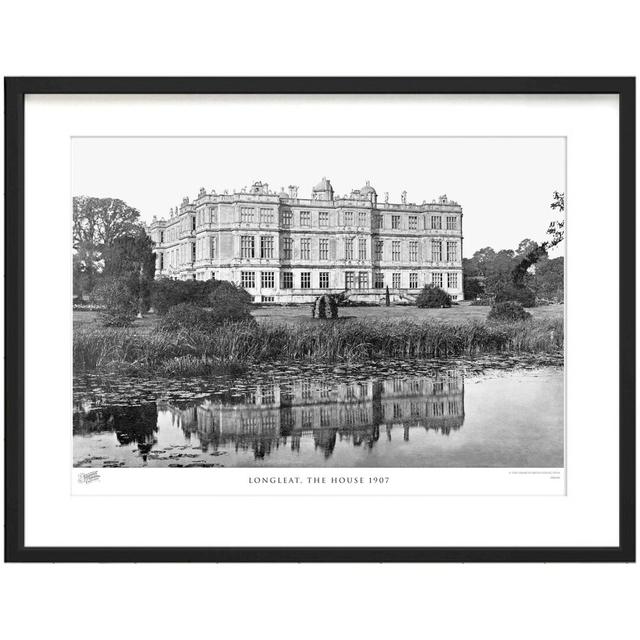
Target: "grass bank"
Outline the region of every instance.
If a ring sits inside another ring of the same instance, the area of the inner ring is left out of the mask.
[[[210,333],[191,331],[168,332],[157,329],[145,332],[128,329],[101,328],[90,325],[75,327],[73,348],[75,371],[102,371],[126,369],[130,372],[150,373],[156,375],[201,375],[220,365],[237,363],[248,364],[275,361],[355,362],[374,359],[449,357],[503,352],[522,353],[555,353],[563,348],[564,331],[562,318],[509,323],[477,322],[455,325],[438,322],[418,323],[411,321],[319,321],[294,326],[276,323],[239,323],[222,326]]]

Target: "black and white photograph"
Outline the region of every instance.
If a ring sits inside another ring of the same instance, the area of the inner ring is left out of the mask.
[[[565,466],[565,258],[571,212],[566,205],[566,140],[563,136],[457,137],[256,137],[77,137],[71,139],[73,322],[73,467],[89,482],[92,470],[131,468],[206,468],[215,475],[227,468],[479,468],[563,470]]]

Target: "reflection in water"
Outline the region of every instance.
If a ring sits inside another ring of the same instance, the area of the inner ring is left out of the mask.
[[[446,435],[462,426],[464,419],[464,379],[461,373],[453,372],[443,377],[404,379],[374,380],[345,384],[335,384],[305,380],[287,385],[271,384],[258,386],[237,402],[227,402],[210,398],[194,404],[158,404],[159,411],[171,413],[173,424],[181,429],[187,437],[196,436],[203,452],[231,446],[237,451],[252,451],[255,459],[264,459],[274,448],[289,445],[292,451],[299,451],[302,436],[312,434],[315,448],[322,451],[325,459],[331,456],[338,441],[371,449],[379,439],[382,429],[390,441],[394,429],[401,431],[404,440],[408,441],[411,427],[438,431]]]
[[[243,462],[244,466],[266,460],[276,452],[288,447],[290,455],[299,454],[302,448],[312,446],[326,461],[332,457],[337,445],[372,451],[381,438],[387,443],[398,437],[405,443],[410,442],[410,432],[415,429],[448,435],[462,427],[464,420],[464,378],[462,372],[452,371],[428,377],[374,379],[348,383],[308,380],[285,383],[259,384],[244,392],[220,392],[192,401],[159,402],[135,407],[115,406],[97,409],[76,405],[74,415],[74,435],[87,437],[100,432],[114,432],[118,443],[125,446],[134,444],[144,462],[165,429],[182,434],[182,444],[189,443],[204,454],[249,453],[251,457]],[[178,445],[173,441],[164,451]]]
[[[73,416],[73,434],[88,436],[98,432],[107,431],[113,431],[119,444],[124,446],[135,444],[142,460],[146,461],[149,453],[157,440],[156,436],[158,412],[155,404],[148,404],[130,407],[124,406],[114,406],[106,408],[83,410],[82,405],[76,405]]]

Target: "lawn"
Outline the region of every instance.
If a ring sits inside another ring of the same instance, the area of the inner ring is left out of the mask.
[[[344,318],[370,319],[392,321],[410,320],[420,323],[431,320],[460,325],[475,321],[485,321],[490,307],[478,306],[473,306],[468,303],[462,303],[447,309],[421,309],[413,306],[343,307],[339,308],[339,317]],[[259,308],[253,311],[253,316],[259,321],[283,322],[287,323],[311,320],[311,305],[302,305],[295,307],[272,306]],[[549,319],[562,318],[564,313],[564,305],[549,305],[528,309],[534,319]]]
[[[343,307],[339,308],[339,317],[346,318],[369,319],[391,321],[411,320],[420,323],[431,320],[460,325],[475,321],[485,321],[490,307],[473,306],[468,303],[462,303],[447,309],[421,309],[413,306]],[[274,305],[256,308],[252,315],[260,322],[286,323],[287,324],[311,321],[311,305],[304,305],[287,307]],[[564,313],[564,305],[550,305],[528,309],[534,319],[544,320],[562,318]],[[88,326],[96,323],[98,315],[95,311],[73,311],[74,326]],[[148,332],[157,324],[157,316],[150,315],[134,321],[134,326],[144,333]]]

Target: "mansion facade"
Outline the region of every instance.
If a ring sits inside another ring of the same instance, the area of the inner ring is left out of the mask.
[[[311,198],[299,198],[297,186],[276,193],[261,181],[232,194],[201,191],[194,201],[184,198],[181,206],[172,210],[168,219],[153,219],[147,230],[155,245],[157,277],[229,280],[245,288],[257,302],[295,303],[312,302],[319,294],[345,292],[354,301],[383,302],[388,287],[392,301],[413,301],[424,284],[434,284],[448,292],[454,300],[462,300],[462,207],[444,196],[430,203],[408,204],[405,191],[399,204],[388,203],[388,193],[381,202],[370,183],[343,196],[336,195],[329,180],[324,178],[313,188]]]

